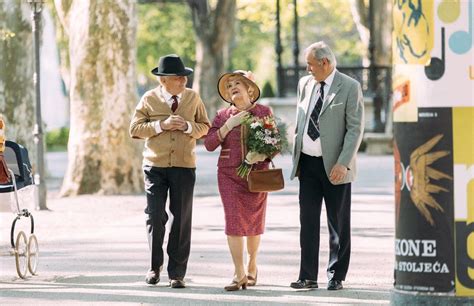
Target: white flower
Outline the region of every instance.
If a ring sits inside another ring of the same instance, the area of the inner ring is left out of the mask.
[[[250,124],[250,126],[253,130],[254,129],[258,127],[261,126],[261,123],[259,122],[254,122]]]
[[[273,140],[274,139],[268,136],[265,136],[264,140],[265,144],[272,144]]]
[[[272,131],[271,133],[271,130],[265,129],[265,134],[267,135],[271,135]]]

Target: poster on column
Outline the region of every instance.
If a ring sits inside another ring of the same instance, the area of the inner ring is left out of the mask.
[[[392,109],[394,122],[416,122],[418,107],[447,107],[468,106],[473,107],[474,85],[474,54],[473,50],[474,38],[474,0],[448,1],[418,0],[420,1],[394,1],[393,14],[393,23],[394,27],[392,43],[393,49],[393,105]]]
[[[394,145],[396,188],[395,193],[396,199],[395,280],[395,287],[400,290],[430,292],[450,292],[454,290],[454,259],[453,190],[452,119],[451,108],[419,108],[417,122],[394,123],[395,141]]]
[[[474,296],[474,82],[474,0],[425,0],[409,1],[395,0],[393,8],[393,112],[395,147],[397,229],[395,279],[396,287],[400,289],[418,291],[450,292],[454,289],[457,296]],[[418,256],[418,246],[429,245],[425,240],[428,234],[432,243],[436,243],[436,251],[430,254],[445,269],[438,275],[427,271],[428,264],[414,272],[415,265],[405,262],[426,262],[427,256]],[[420,163],[425,163],[425,170],[418,164],[417,170],[413,167],[415,156],[427,150],[424,159],[420,157]],[[417,189],[424,177],[424,192]]]
[[[456,280],[456,295],[463,296],[474,296],[474,119],[474,107],[457,107],[453,109],[453,140],[454,162],[454,179],[456,183],[454,191],[455,213],[455,228]]]

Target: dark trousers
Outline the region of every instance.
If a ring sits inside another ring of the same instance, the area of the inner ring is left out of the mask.
[[[299,161],[300,175],[299,173],[300,191],[299,196],[301,229],[300,234],[301,258],[301,262],[299,279],[308,280],[317,280],[319,260],[320,230],[320,219],[322,200],[324,199],[327,215],[327,219],[329,234],[329,241],[330,253],[327,271],[328,275],[328,279],[341,280],[345,280],[349,264],[350,256],[350,228],[351,184],[333,185],[329,180],[324,168],[323,159],[320,157],[312,157],[302,153]]]
[[[177,167],[163,168],[148,166],[143,167],[145,178],[145,189],[147,197],[147,205],[145,212],[148,216],[146,222],[149,244],[151,252],[151,270],[159,271],[163,263],[163,243],[165,231],[165,226],[168,220],[168,216],[165,210],[166,202],[169,194],[170,203],[169,207],[174,219],[168,239],[167,252],[169,257],[168,262],[168,275],[170,279],[184,278],[186,271],[190,251],[192,220],[192,211],[193,193],[195,181],[195,168],[181,168]]]

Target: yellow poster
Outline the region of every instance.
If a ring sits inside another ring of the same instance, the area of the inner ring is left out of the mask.
[[[431,54],[434,44],[434,0],[429,0],[407,1],[395,0],[393,10],[393,22],[394,26],[393,37],[393,50],[394,64],[410,64],[429,65],[431,58]]]
[[[453,109],[453,149],[454,177],[455,183],[454,188],[455,218],[456,270],[456,295],[461,296],[474,296],[474,107],[458,107]]]

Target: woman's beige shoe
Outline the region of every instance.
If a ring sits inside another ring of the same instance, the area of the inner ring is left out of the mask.
[[[255,276],[256,277],[250,276],[252,275],[247,275],[247,277],[248,281],[247,286],[255,286],[257,283],[258,269]]]
[[[244,276],[239,282],[235,281],[231,281],[233,282],[223,288],[227,291],[236,291],[240,289],[241,286],[242,288],[242,290],[246,290],[248,280],[246,276]]]

